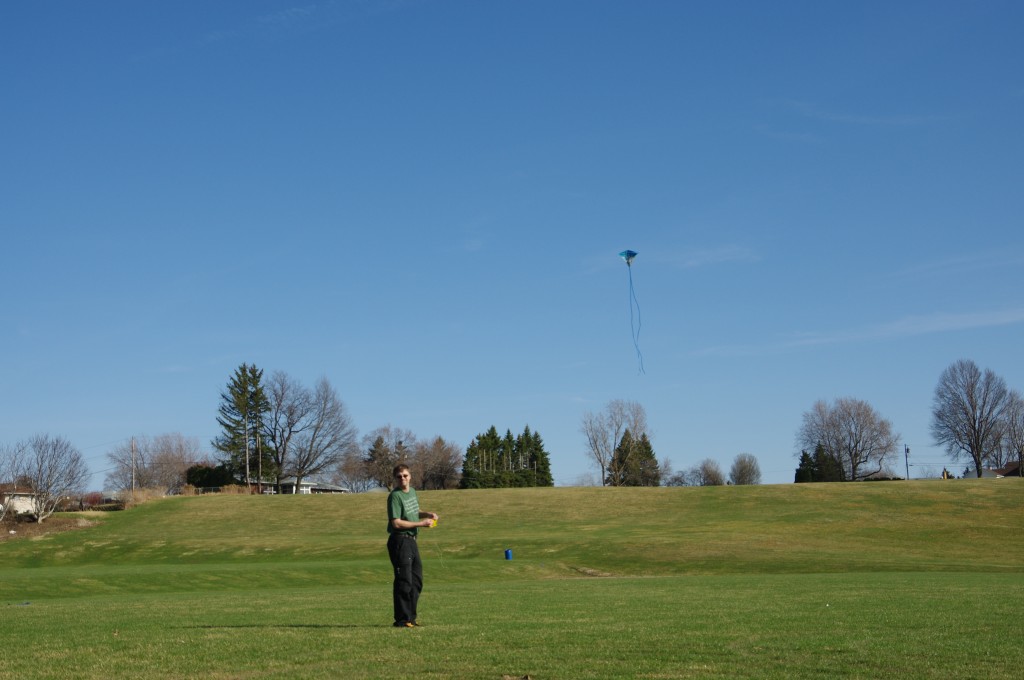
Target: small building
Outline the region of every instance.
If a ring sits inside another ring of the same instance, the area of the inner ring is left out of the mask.
[[[1019,462],[1012,462],[1001,469],[997,471],[1002,477],[1021,477],[1021,468]]]
[[[19,491],[15,485],[11,484],[0,484],[0,507],[6,510],[8,514],[15,515],[35,512],[34,500],[36,495],[26,490]]]
[[[351,491],[344,487],[317,481],[303,480],[300,484],[295,477],[282,479],[280,483],[281,494],[300,494],[304,495],[313,494],[337,494],[350,493]]]
[[[1021,475],[1019,462],[1012,462],[1001,468],[997,469],[983,468],[981,477],[986,478],[1021,477]]]

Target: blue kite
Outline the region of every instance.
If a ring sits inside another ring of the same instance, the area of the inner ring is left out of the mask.
[[[626,262],[629,275],[629,294],[630,310],[631,332],[638,361],[640,373],[645,373],[643,362],[643,358],[639,346],[639,337],[641,325],[639,304],[636,298],[631,273],[631,265],[638,253],[632,250],[624,250],[618,254]],[[634,305],[636,310],[635,314],[636,322],[634,326]]]

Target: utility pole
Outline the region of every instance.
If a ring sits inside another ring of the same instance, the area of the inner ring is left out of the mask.
[[[136,447],[134,435],[131,439],[131,483],[132,499],[134,503],[136,488]]]
[[[260,495],[262,496],[262,463],[261,442],[259,428],[256,432],[257,445],[258,467],[258,490]]]
[[[248,434],[248,410],[247,408],[243,415],[243,421],[245,445],[245,471],[246,493],[251,493],[250,472],[250,454]]]
[[[909,447],[905,443],[905,460],[907,475],[908,482],[910,478],[909,473],[909,455],[910,451]]]

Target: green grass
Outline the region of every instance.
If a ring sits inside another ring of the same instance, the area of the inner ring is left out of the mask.
[[[390,628],[390,571],[384,547],[384,496],[175,498],[152,502],[126,512],[103,515],[93,527],[39,538],[0,541],[1,678],[47,677],[378,678],[406,675],[437,678],[728,678],[1016,678],[1020,670],[1011,651],[1024,619],[1024,549],[1016,535],[1024,505],[1023,480],[1003,480],[663,489],[547,489],[421,493],[421,505],[442,514],[440,527],[421,536],[427,584],[421,604],[422,629]]]

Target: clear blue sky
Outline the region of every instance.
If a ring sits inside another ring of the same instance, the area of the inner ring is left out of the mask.
[[[324,375],[335,385],[361,434],[386,424],[465,445],[486,428],[540,431],[560,485],[594,474],[579,429],[581,417],[616,398],[639,401],[647,410],[656,454],[680,470],[712,457],[726,469],[741,451],[758,457],[767,483],[792,482],[800,416],[818,400],[848,396],[868,401],[903,435],[918,475],[947,461],[929,436],[931,399],[942,370],[965,357],[1023,389],[1024,271],[1024,4],[1017,2],[336,1],[332,2],[11,2],[0,5],[0,221],[3,255],[0,271],[0,442],[9,444],[42,432],[68,437],[86,456],[100,489],[108,451],[132,436],[179,432],[210,446],[220,391],[242,361],[310,383]],[[647,374],[639,374],[630,328],[627,269],[616,253],[638,250],[632,271],[642,322],[639,340]]]

